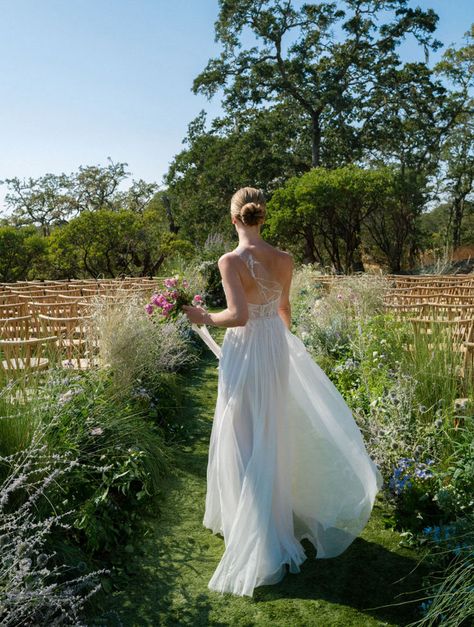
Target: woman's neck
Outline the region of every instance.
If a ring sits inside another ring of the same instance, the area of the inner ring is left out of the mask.
[[[239,240],[239,246],[242,247],[254,245],[262,241],[259,231],[253,233],[251,232],[242,232],[238,234]]]

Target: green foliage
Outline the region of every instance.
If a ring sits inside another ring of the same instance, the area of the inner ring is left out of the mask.
[[[270,237],[297,253],[298,257],[308,262],[317,262],[323,266],[329,265],[338,272],[350,272],[363,269],[361,256],[364,249],[370,250],[376,244],[378,257],[392,268],[398,267],[407,257],[407,248],[414,235],[414,219],[421,205],[418,197],[407,197],[407,188],[400,185],[400,175],[392,168],[366,169],[351,165],[334,169],[314,168],[301,176],[290,178],[281,189],[275,191],[268,205],[267,229]],[[418,191],[420,183],[417,179]]]
[[[97,277],[102,276],[115,277],[122,274],[129,275],[155,275],[165,258],[177,251],[190,255],[191,249],[190,244],[166,230],[163,216],[156,209],[148,208],[141,213],[125,210],[116,211],[107,209],[101,209],[97,211],[85,211],[64,226],[53,231],[49,239],[50,260],[58,277],[75,277],[87,275]]]
[[[408,11],[403,0],[391,3],[389,23],[380,23],[380,6],[365,2],[343,2],[339,4],[313,3],[297,7],[291,2],[249,0],[243,3],[235,0],[222,0],[215,28],[217,41],[222,44],[222,51],[219,57],[210,60],[206,68],[194,81],[194,91],[212,97],[221,88],[224,92],[223,105],[229,111],[242,110],[250,104],[273,103],[287,98],[303,111],[307,119],[307,141],[312,150],[312,165],[340,165],[341,155],[344,163],[360,157],[362,138],[374,137],[382,119],[389,128],[391,102],[383,97],[389,84],[391,88],[398,86],[405,96],[417,87],[419,103],[410,97],[410,102],[417,110],[432,94],[428,69],[421,63],[414,72],[410,64],[401,65],[397,50],[405,35],[410,32],[425,50],[437,48],[442,44],[431,37],[438,18],[433,11]],[[344,29],[344,40],[336,42],[333,37],[334,28]],[[249,29],[251,33],[252,48],[247,47],[244,35]],[[285,45],[288,37],[292,42],[290,46]]]
[[[206,129],[206,116],[203,111],[189,126],[186,141],[187,147],[174,158],[165,179],[172,203],[175,218],[185,236],[197,244],[203,245],[209,232],[220,232],[229,238],[233,233],[230,217],[230,198],[238,188],[248,185],[262,188],[269,194],[289,176],[302,173],[310,167],[310,157],[301,145],[300,136],[301,121],[297,109],[282,103],[270,109],[252,108],[242,113],[215,120]]]
[[[226,303],[225,295],[222,284],[221,277],[217,262],[220,256],[231,249],[231,244],[226,238],[219,234],[216,234],[208,236],[203,248],[200,252],[199,258],[195,261],[197,272],[200,274],[203,286],[202,292],[206,305],[213,307],[225,307]]]
[[[11,282],[28,278],[41,278],[37,276],[41,273],[41,264],[46,259],[47,244],[46,240],[41,236],[33,226],[18,228],[11,226],[0,226],[0,280],[3,282]]]

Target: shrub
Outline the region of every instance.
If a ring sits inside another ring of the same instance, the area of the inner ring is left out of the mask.
[[[66,533],[71,527],[74,512],[70,510],[58,513],[49,507],[50,500],[54,487],[67,482],[70,474],[80,463],[68,452],[61,454],[48,452],[48,446],[41,442],[46,434],[45,426],[39,426],[33,431],[30,444],[16,454],[0,457],[0,465],[5,479],[0,485],[0,545],[2,556],[0,563],[0,623],[6,627],[31,626],[40,624],[71,625],[81,625],[81,615],[86,603],[100,589],[100,578],[110,572],[105,569],[91,571],[83,560],[74,565],[66,565],[50,546],[53,535]]]

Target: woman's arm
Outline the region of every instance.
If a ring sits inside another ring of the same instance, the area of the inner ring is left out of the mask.
[[[289,297],[294,265],[292,256],[288,254],[288,260],[286,261],[284,282],[283,285],[283,289],[279,304],[278,313],[288,329],[291,329],[291,306]]]
[[[245,294],[238,269],[238,259],[230,253],[226,253],[218,260],[218,265],[226,298],[227,308],[220,312],[210,313],[201,307],[183,306],[183,309],[191,323],[212,325],[222,327],[226,327],[245,326],[248,319],[248,308]]]

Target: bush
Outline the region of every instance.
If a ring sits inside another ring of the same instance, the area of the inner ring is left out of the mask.
[[[29,445],[18,453],[7,456],[0,456],[0,466],[5,479],[0,485],[0,547],[3,555],[0,564],[0,623],[6,627],[29,626],[42,624],[67,625],[81,625],[80,617],[87,602],[100,588],[100,578],[110,572],[105,569],[92,571],[83,560],[73,565],[66,564],[50,547],[54,535],[67,533],[71,528],[74,512],[70,510],[58,513],[49,507],[55,486],[67,483],[70,474],[80,463],[68,452],[61,454],[48,452],[48,446],[42,443],[47,429],[41,425],[34,430]]]

